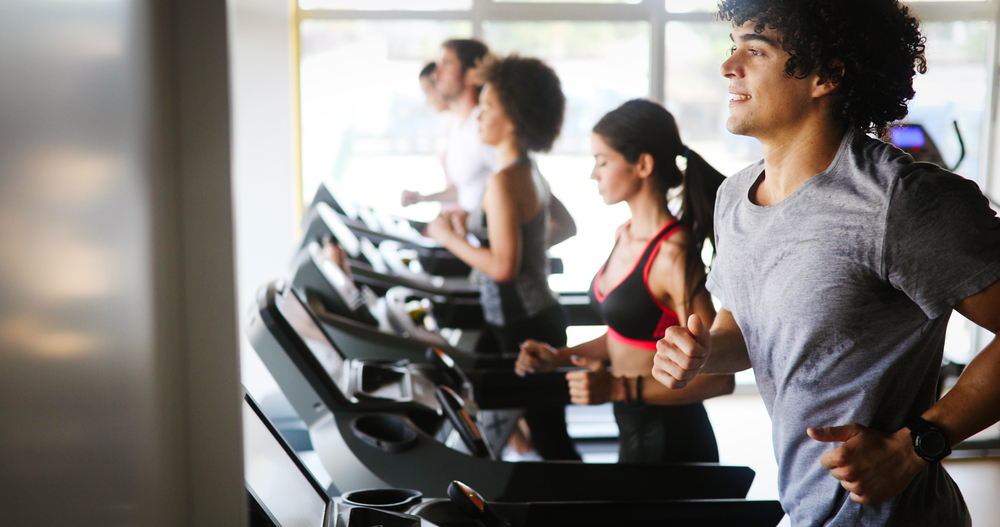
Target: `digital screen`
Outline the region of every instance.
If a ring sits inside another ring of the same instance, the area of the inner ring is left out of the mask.
[[[280,527],[323,527],[328,500],[325,494],[320,494],[309,478],[290,457],[288,453],[245,399],[243,405],[244,461],[245,481],[265,507],[278,522]]]
[[[349,280],[345,272],[338,267],[336,263],[325,255],[317,242],[311,242],[309,246],[310,254],[314,260],[320,262],[320,270],[327,281],[339,292],[343,291],[348,294],[345,296],[352,296],[357,294],[355,284]],[[349,303],[349,298],[344,301]]]
[[[343,249],[352,257],[357,258],[360,254],[360,243],[358,239],[350,229],[337,215],[329,206],[324,203],[319,203],[316,207],[316,211],[325,224],[330,230],[333,236]]]
[[[285,293],[275,298],[277,308],[303,341],[343,394],[347,392],[341,384],[345,362],[344,356],[333,345],[313,319],[291,288],[288,288]]]
[[[901,126],[891,128],[891,138],[894,145],[901,148],[920,148],[925,146],[926,140],[923,130],[919,127],[915,126]]]

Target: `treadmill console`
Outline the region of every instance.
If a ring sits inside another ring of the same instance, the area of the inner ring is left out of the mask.
[[[351,391],[351,369],[341,351],[337,349],[319,326],[292,288],[286,288],[274,296],[274,305],[282,316],[283,320],[289,324],[309,352],[312,359],[318,363],[339,391],[342,396],[349,399]]]
[[[360,240],[330,207],[323,203],[316,205],[315,211],[319,218],[333,237],[348,253],[351,257],[356,259],[362,256]],[[307,235],[304,239],[304,244],[314,240],[314,237]]]
[[[424,364],[411,364],[407,361],[385,363],[376,361],[348,360],[318,324],[294,288],[286,287],[275,295],[274,302],[276,308],[302,341],[311,359],[316,361],[349,404],[380,401],[395,403],[412,403],[440,414],[442,410],[435,395],[437,384],[434,366]]]
[[[932,163],[942,167],[947,168],[941,153],[934,142],[921,125],[913,124],[897,124],[890,127],[891,140],[894,145],[911,155],[916,161]]]
[[[423,499],[420,492],[402,489],[365,490],[349,492],[338,498],[330,497],[250,396],[245,394],[243,404],[244,466],[245,482],[250,510],[250,527],[437,527],[429,521],[406,512]],[[461,525],[472,525],[470,521]]]
[[[246,487],[251,499],[251,525],[265,525],[269,523],[282,527],[325,527],[329,524],[330,500],[325,491],[315,480],[298,458],[248,396],[244,398],[242,413],[244,446],[244,474]]]

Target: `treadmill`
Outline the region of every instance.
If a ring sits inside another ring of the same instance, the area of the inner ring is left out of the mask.
[[[721,527],[735,525],[754,527],[774,527],[783,516],[779,503],[771,501],[717,500],[639,502],[489,502],[470,486],[455,480],[447,486],[447,498],[425,498],[421,492],[407,489],[365,489],[330,498],[249,394],[245,394],[243,404],[245,483],[247,492],[251,527],[510,527],[562,526],[585,527],[674,525],[681,526]]]
[[[424,236],[410,225],[407,220],[391,218],[338,196],[325,182],[319,187],[303,223],[305,235],[304,241],[315,239],[310,232],[314,222],[314,211],[322,206],[341,217],[344,224],[360,238],[369,239],[376,247],[385,241],[391,241],[414,251],[423,270],[432,275],[441,276],[467,276],[472,269],[435,240]]]
[[[421,268],[414,253],[408,255],[396,242],[385,241],[378,247],[368,238],[360,236],[350,229],[341,217],[324,203],[317,203],[309,213],[311,219],[300,248],[293,259],[293,273],[323,274],[312,268],[320,268],[322,259],[317,257],[317,252],[309,248],[311,244],[336,243],[345,251],[349,259],[350,272],[357,284],[369,287],[378,296],[384,296],[388,289],[400,286],[425,294],[434,301],[437,310],[444,316],[452,316],[455,320],[441,320],[451,324],[445,327],[481,328],[484,323],[479,302],[479,289],[470,281],[468,272],[461,276],[443,277],[429,274]]]
[[[406,275],[411,273],[462,279],[468,279],[471,268],[443,247],[438,241],[423,235],[414,225],[424,228],[425,224],[391,216],[347,200],[336,194],[325,182],[319,188],[303,220],[303,244],[319,239],[329,227],[318,225],[316,221],[337,222],[344,224],[341,231],[346,230],[376,247],[395,273]],[[557,274],[563,272],[563,261],[559,258],[549,257],[551,272]],[[484,242],[470,235],[470,243],[477,245]],[[402,266],[398,265],[401,259],[405,261]]]
[[[418,252],[406,249],[399,241],[385,240],[376,246],[370,239],[360,235],[348,225],[350,220],[324,201],[318,200],[312,206],[306,220],[304,237],[298,253],[293,261],[293,273],[312,273],[310,280],[319,279],[321,263],[315,259],[311,263],[309,245],[327,240],[338,243],[350,256],[350,269],[356,283],[370,287],[379,297],[392,287],[402,286],[430,296],[433,300],[438,318],[444,328],[479,329],[485,324],[480,307],[478,289],[469,279],[468,272],[458,276],[436,276],[425,271],[427,267],[420,265]],[[603,323],[590,307],[587,292],[559,293],[560,302],[567,311],[571,325],[602,325]],[[554,272],[562,272],[562,260],[550,259]]]
[[[244,447],[244,475],[249,507],[250,527],[372,527],[379,525],[386,527],[438,527],[433,523],[414,516],[368,506],[345,506],[343,500],[331,499],[249,394],[245,393],[242,408]],[[414,496],[420,493],[396,492],[396,494]]]
[[[730,467],[713,464],[586,464],[579,462],[540,462],[514,463],[498,461],[484,442],[472,385],[458,368],[436,365],[348,359],[328,332],[324,331],[296,290],[283,284],[272,284],[262,291],[258,307],[251,315],[247,334],[253,346],[308,429],[313,447],[340,491],[367,488],[410,488],[429,494],[439,493],[455,478],[478,490],[486,500],[511,501],[652,501],[666,499],[742,499],[750,487],[754,472],[746,467]]]
[[[450,324],[454,324],[456,316],[471,311],[481,317],[478,301],[472,306],[450,303],[432,304],[431,299],[442,302],[436,295],[422,294],[400,286],[388,289],[382,299],[376,299],[367,286],[357,287],[351,276],[324,255],[316,242],[311,242],[300,256],[292,285],[300,290],[322,326],[338,343],[348,358],[424,362],[452,361],[467,374],[476,388],[487,431],[487,440],[495,450],[502,451],[526,408],[562,408],[569,404],[567,381],[561,373],[553,372],[522,377],[514,373],[515,353],[502,354],[466,351],[476,348],[478,331],[451,331],[456,343],[455,348],[437,332],[436,307],[448,308]]]
[[[297,253],[292,264],[292,280],[296,287],[327,298],[328,302],[337,305],[331,307],[331,311],[343,314],[347,311],[352,312],[348,316],[363,316],[356,313],[362,303],[373,304],[375,298],[386,298],[391,315],[395,316],[396,331],[422,333],[403,316],[403,307],[398,303],[418,298],[425,299],[432,307],[435,316],[433,322],[447,328],[480,329],[485,325],[478,290],[467,281],[448,287],[442,277],[432,277],[413,274],[395,274],[386,267],[383,272],[375,270],[376,266],[382,267],[387,264],[374,253],[363,262],[352,259],[354,254],[361,256],[360,248],[362,243],[355,238],[347,238],[347,243],[341,243],[337,237],[338,244],[348,254],[350,275],[346,273],[323,253],[322,244],[317,241],[308,242]],[[371,290],[372,299],[358,297],[365,288]],[[393,295],[389,294],[390,289],[397,292]],[[374,267],[366,262],[376,262]],[[425,328],[432,332],[437,328]]]

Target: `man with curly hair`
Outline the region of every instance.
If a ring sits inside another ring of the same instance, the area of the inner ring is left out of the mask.
[[[729,178],[719,189],[716,208],[716,259],[706,287],[723,303],[710,331],[693,315],[685,328],[673,327],[658,344],[652,375],[668,386],[680,388],[700,373],[730,373],[752,367],[771,419],[780,498],[794,526],[970,525],[969,514],[958,488],[939,463],[951,446],[1000,420],[1000,339],[989,343],[945,397],[935,401],[946,326],[953,310],[995,334],[1000,327],[1000,222],[975,183],[930,164],[918,163],[897,148],[869,136],[905,116],[916,72],[925,72],[924,40],[910,9],[894,0],[722,0],[719,18],[733,22],[733,49],[720,71],[730,82],[731,102],[727,128],[733,133],[755,137],[763,145],[764,159]]]

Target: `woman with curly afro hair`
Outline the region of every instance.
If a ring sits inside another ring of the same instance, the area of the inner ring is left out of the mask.
[[[495,148],[498,172],[489,177],[480,206],[467,214],[461,211],[442,214],[428,225],[427,233],[474,269],[486,321],[502,352],[513,352],[526,339],[566,343],[567,318],[555,294],[548,286],[549,263],[546,254],[548,247],[575,234],[575,226],[538,171],[529,153],[548,151],[560,133],[566,101],[558,77],[550,67],[537,59],[513,55],[502,59],[491,58],[480,66],[481,80],[486,84],[480,96],[479,128],[481,140]],[[534,446],[543,459],[580,460],[566,431],[563,407],[546,410],[529,410],[525,416]],[[489,242],[487,246],[474,246],[465,238],[468,231]]]
[[[716,257],[706,287],[722,304],[709,331],[697,320],[669,329],[658,345],[652,374],[666,386],[683,387],[700,373],[728,373],[751,368],[771,418],[780,499],[794,526],[970,525],[969,513],[960,491],[940,463],[954,445],[1000,419],[1000,340],[994,339],[965,370],[957,384],[939,401],[937,385],[948,321],[953,310],[995,334],[1000,323],[1000,222],[976,184],[933,164],[916,162],[906,153],[872,136],[906,115],[916,73],[925,71],[924,40],[911,9],[895,0],[721,0],[720,17],[733,23],[732,52],[720,69],[730,83],[728,130],[760,140],[765,158],[730,177],[719,187],[715,210]]]

